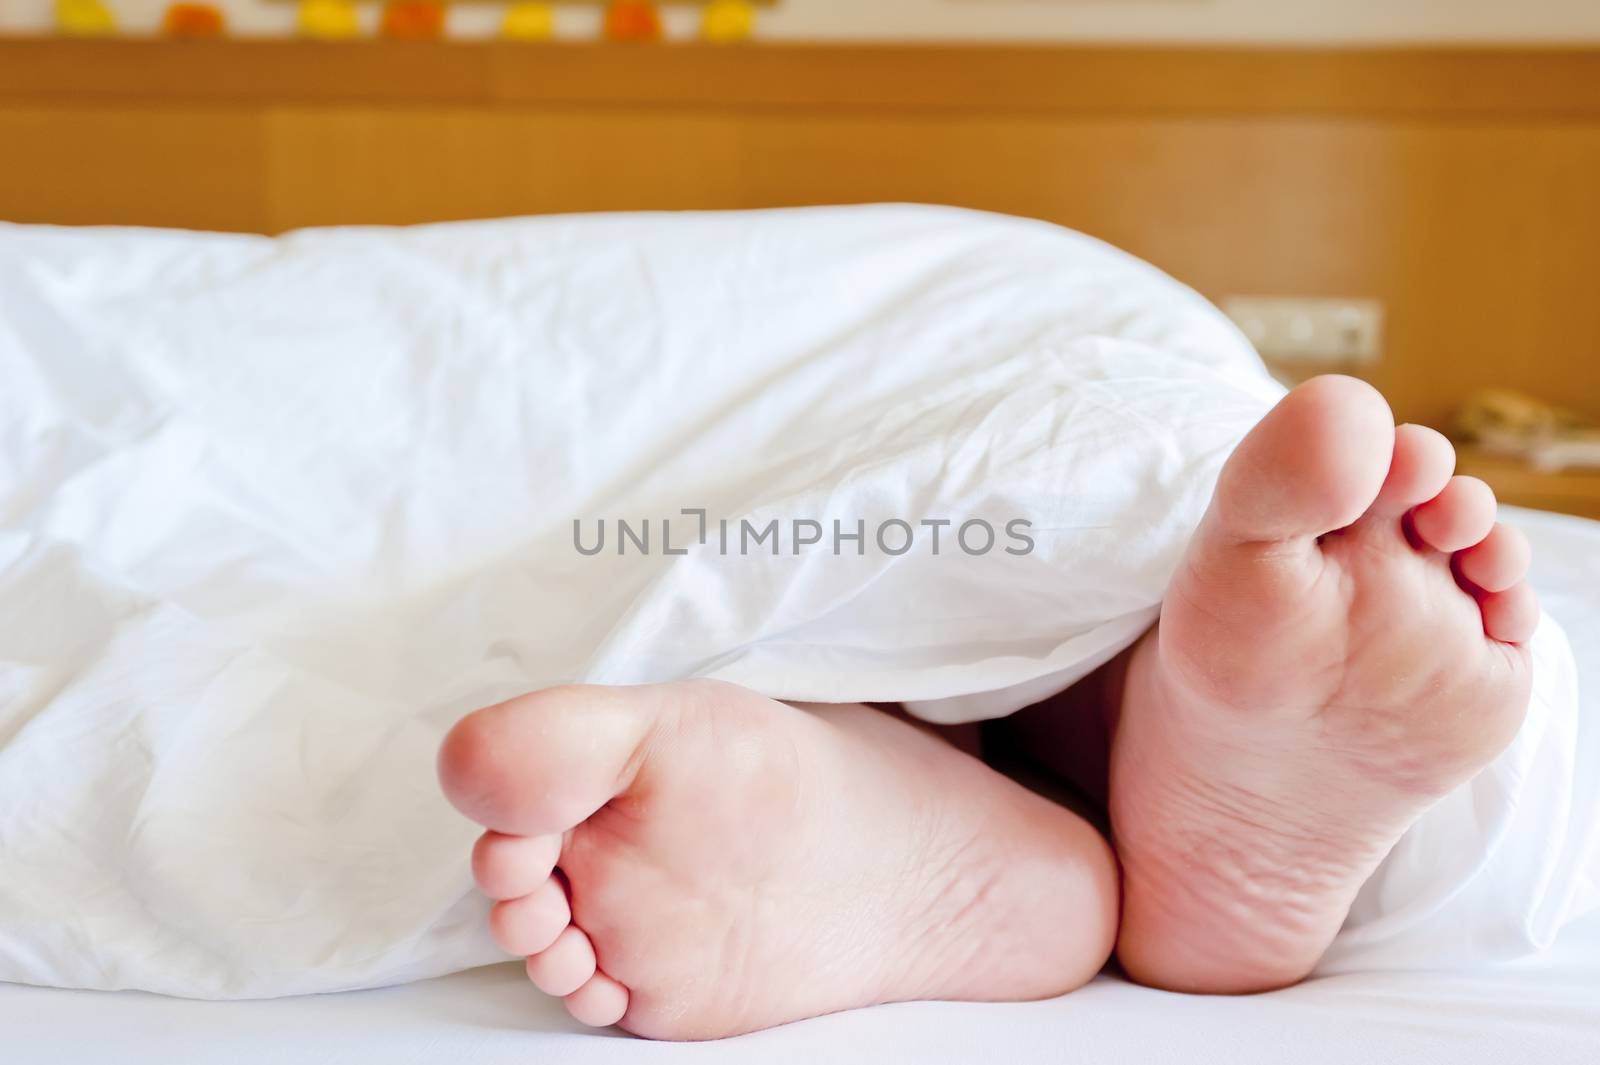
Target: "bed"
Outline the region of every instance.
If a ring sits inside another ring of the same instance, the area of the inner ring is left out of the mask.
[[[833,1015],[715,1044],[661,1045],[578,1028],[557,1004],[535,993],[516,964],[495,965],[399,987],[253,1002],[204,1002],[129,992],[103,993],[0,984],[0,1025],[8,1061],[67,1065],[112,1060],[132,1065],[222,1061],[243,1065],[295,1062],[454,1063],[465,1065],[643,1062],[951,1061],[1078,1062],[1129,1061],[1229,1065],[1374,1061],[1494,1065],[1521,1060],[1549,1065],[1590,1065],[1600,1047],[1600,912],[1569,926],[1548,953],[1501,965],[1462,971],[1338,975],[1316,978],[1289,990],[1254,997],[1199,998],[1142,989],[1110,974],[1059,1000],[1013,1005],[910,1003]],[[1533,582],[1572,640],[1579,667],[1588,750],[1600,746],[1600,522],[1515,509],[1509,515],[1535,545]]]
[[[1557,255],[1567,278],[1592,277],[1594,241],[1493,243],[1525,229],[1523,211],[1566,212],[1587,199],[1600,64],[1590,52],[1569,55],[997,52],[794,49],[709,56],[673,49],[624,59],[600,49],[540,53],[552,76],[502,48],[357,50],[263,43],[237,46],[0,42],[0,132],[21,149],[0,209],[15,220],[159,225],[269,232],[315,223],[396,222],[594,209],[734,207],[907,198],[969,204],[1077,224],[1170,267],[1211,294],[1271,288],[1335,295],[1370,283],[1398,312],[1393,358],[1374,370],[1402,417],[1438,421],[1466,388],[1499,379],[1508,347],[1526,340],[1523,319],[1454,316],[1459,305],[1546,307],[1538,355],[1511,368],[1531,390],[1594,381],[1570,293],[1534,285],[1546,256]],[[1571,923],[1541,956],[1467,969],[1325,975],[1281,993],[1237,999],[1193,998],[1141,989],[1110,973],[1063,999],[1022,1005],[900,1004],[822,1018],[718,1044],[684,1048],[578,1029],[509,963],[373,990],[229,1002],[0,984],[0,1053],[17,1062],[508,1062],[920,1060],[1271,1062],[1421,1061],[1591,1063],[1600,1047],[1600,913]],[[1577,654],[1590,797],[1600,746],[1600,523],[1531,511],[1512,512],[1535,543],[1534,583]],[[1438,200],[1439,171],[1484,195]],[[1411,274],[1443,263],[1452,276],[1418,293]],[[927,76],[885,80],[882,70],[908,62]],[[1306,235],[1329,241],[1326,257],[1302,254]],[[1241,174],[1238,159],[1276,160]],[[1585,86],[1581,101],[1549,85]],[[1420,178],[1397,160],[1423,158]]]
[[[454,1062],[489,1065],[499,1062],[768,1061],[864,1060],[1070,1062],[1117,1060],[1249,1063],[1448,1060],[1456,1065],[1498,1065],[1509,1060],[1588,1065],[1600,1043],[1600,912],[1567,927],[1550,952],[1514,962],[1462,971],[1351,973],[1318,978],[1290,990],[1250,998],[1196,998],[1145,990],[1110,974],[1059,1000],[1020,1005],[904,1004],[830,1016],[713,1045],[653,1045],[613,1032],[596,1034],[573,1026],[559,1006],[535,993],[516,964],[496,965],[391,988],[254,1001],[209,1002],[132,992],[94,992],[0,984],[0,1024],[7,1060],[22,1063],[151,1062]],[[1535,547],[1534,584],[1572,639],[1580,669],[1587,747],[1593,756],[1600,712],[1600,523],[1531,511],[1514,511],[1510,518],[1529,533]]]
[[[1373,1061],[1494,1065],[1521,1060],[1549,1065],[1590,1065],[1600,1044],[1600,917],[1599,912],[1568,927],[1549,953],[1490,968],[1462,971],[1339,975],[1314,979],[1294,989],[1249,998],[1197,998],[1143,989],[1107,973],[1074,994],[1052,1001],[1012,1005],[911,1003],[830,1016],[715,1044],[663,1045],[578,1028],[557,1004],[535,993],[516,964],[494,965],[424,982],[375,990],[250,1002],[203,1002],[131,992],[103,993],[0,984],[0,1023],[8,1061],[68,1065],[112,1060],[130,1065],[223,1061],[244,1065],[304,1062],[460,1063],[464,1065],[642,1062],[812,1062],[822,1060],[1079,1062],[1130,1061],[1228,1065]],[[1549,610],[1566,626],[1578,658],[1591,750],[1600,714],[1600,523],[1531,510],[1509,515],[1535,543],[1534,579]]]

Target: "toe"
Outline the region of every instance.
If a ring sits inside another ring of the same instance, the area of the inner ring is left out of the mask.
[[[549,877],[559,857],[562,837],[554,834],[539,836],[512,836],[490,831],[484,834],[475,844],[472,855],[472,869],[475,882],[484,895],[495,900],[515,899],[529,894]]]
[[[1370,507],[1383,485],[1395,451],[1395,430],[1389,407],[1376,389],[1354,378],[1332,375],[1314,378],[1291,391],[1242,441],[1222,471],[1212,509],[1213,520],[1227,536],[1240,541],[1269,541],[1318,535],[1351,525]]]
[[[1517,528],[1497,523],[1482,541],[1459,552],[1456,561],[1459,573],[1475,587],[1485,592],[1503,592],[1513,587],[1525,577],[1531,560],[1531,549],[1525,536]]]
[[[1393,454],[1383,486],[1371,509],[1375,513],[1394,517],[1437,496],[1446,486],[1454,469],[1456,458],[1453,446],[1443,435],[1432,429],[1414,424],[1397,426]]]
[[[1453,478],[1436,497],[1418,506],[1411,512],[1412,527],[1423,542],[1438,551],[1452,553],[1472,546],[1484,540],[1494,526],[1496,507],[1495,495],[1484,482],[1472,477],[1458,476]]]
[[[1485,594],[1480,601],[1486,635],[1504,643],[1521,644],[1531,638],[1539,622],[1539,609],[1536,595],[1526,582],[1520,582],[1503,591]]]
[[[438,762],[440,780],[447,797],[464,815],[498,832],[527,836],[564,832],[583,821],[628,786],[646,741],[662,712],[663,693],[673,685],[630,688],[574,686],[542,690],[469,714],[450,731],[441,747]]]
[[[499,902],[491,909],[489,923],[491,934],[497,944],[510,954],[522,956],[537,954],[550,948],[570,924],[571,916],[570,907],[564,889],[554,877],[547,879],[530,893],[522,897]]]
[[[531,981],[543,992],[555,997],[565,997],[577,991],[596,974],[596,959],[592,944],[587,935],[574,925],[568,925],[549,947],[527,959],[527,972]]]
[[[567,996],[564,1001],[569,1013],[580,1023],[593,1027],[606,1027],[618,1023],[626,1013],[629,1001],[629,993],[626,987],[600,972],[596,973],[576,991]]]

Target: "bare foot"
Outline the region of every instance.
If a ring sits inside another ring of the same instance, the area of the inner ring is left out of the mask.
[[[1222,473],[1214,500],[1165,599],[1159,625],[1132,651],[1110,764],[1110,810],[1126,882],[1119,959],[1134,979],[1170,989],[1238,994],[1283,986],[1306,976],[1331,942],[1359,888],[1403,832],[1436,800],[1474,775],[1508,745],[1522,722],[1531,688],[1527,641],[1538,619],[1534,596],[1522,579],[1529,563],[1526,541],[1495,522],[1495,500],[1484,483],[1451,475],[1455,454],[1442,436],[1421,427],[1394,427],[1388,407],[1373,389],[1351,378],[1323,377],[1296,388],[1242,443]]]
[[[794,708],[718,682],[699,681],[633,688],[575,687],[542,691],[474,713],[457,725],[441,747],[440,774],[447,795],[463,813],[489,828],[474,852],[475,879],[495,904],[490,927],[505,950],[528,957],[528,973],[540,990],[562,997],[577,1020],[670,1040],[721,1037],[851,1007],[909,999],[1021,1000],[1052,996],[1083,984],[1103,965],[1115,936],[1118,887],[1110,849],[1090,826],[912,726],[864,706]]]

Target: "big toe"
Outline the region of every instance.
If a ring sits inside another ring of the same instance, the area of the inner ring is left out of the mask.
[[[1241,442],[1222,470],[1212,508],[1213,521],[1230,537],[1241,541],[1269,541],[1320,535],[1353,524],[1376,499],[1385,482],[1395,447],[1395,429],[1391,411],[1382,396],[1367,383],[1347,376],[1329,375],[1311,379],[1286,395]]]
[[[445,795],[464,815],[498,833],[526,837],[562,833],[583,821],[627,787],[656,719],[656,687],[623,688],[570,686],[536,692],[471,713],[451,730],[441,745],[437,767]]]

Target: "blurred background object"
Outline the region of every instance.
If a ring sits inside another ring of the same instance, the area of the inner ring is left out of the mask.
[[[380,22],[393,35],[398,11],[423,12],[402,34],[453,38],[428,46],[377,39],[379,9],[342,0],[222,0],[231,39],[214,43],[0,37],[0,135],[8,147],[0,215],[17,221],[140,224],[271,232],[307,225],[412,222],[584,210],[720,209],[902,200],[944,203],[1046,219],[1093,234],[1153,262],[1225,307],[1285,380],[1334,369],[1367,377],[1387,393],[1398,417],[1453,432],[1468,445],[1463,455],[1514,501],[1559,498],[1562,508],[1600,513],[1600,474],[1580,467],[1578,437],[1544,434],[1536,447],[1507,444],[1519,411],[1564,410],[1540,423],[1574,432],[1600,418],[1600,4],[1587,0],[1395,4],[1388,0],[915,0],[668,3],[391,3]],[[0,8],[0,29],[48,32],[75,0]],[[100,0],[126,36],[159,28],[161,0]],[[619,38],[665,39],[672,47],[634,48],[600,41],[606,28]],[[296,42],[287,35],[348,36],[355,19],[364,40]],[[754,32],[746,48],[712,46]]]
[[[501,25],[501,35],[509,39],[527,41],[546,40],[554,36],[555,26],[554,11],[551,4],[529,0],[520,0],[508,7]]]
[[[386,37],[403,40],[427,40],[443,36],[445,10],[443,5],[435,0],[388,0],[384,6],[380,32]]]
[[[115,15],[101,0],[55,0],[56,25],[60,32],[73,36],[106,36],[116,33]]]
[[[606,38],[613,41],[656,41],[662,37],[662,23],[654,4],[648,0],[610,0],[606,13],[604,25]]]
[[[351,39],[359,36],[360,30],[359,18],[354,0],[300,0],[297,23],[301,35],[316,39],[329,40]]]
[[[221,9],[212,4],[184,2],[170,4],[163,17],[162,29],[166,36],[176,38],[208,38],[221,36],[226,30],[226,18]]]
[[[1600,422],[1520,393],[1499,388],[1477,392],[1458,410],[1452,428],[1459,443],[1459,470],[1490,481],[1505,500],[1543,509],[1566,511],[1600,519]]]
[[[1595,41],[1600,34],[1600,5],[1591,0],[1236,0],[748,0],[759,12],[759,35],[764,39],[844,42],[865,41],[1234,45],[1394,46],[1415,44],[1463,46],[1546,45]],[[293,34],[295,0],[217,0],[228,16],[230,33],[244,36]],[[451,36],[495,37],[512,0],[461,0],[448,19]],[[556,37],[587,39],[598,37],[607,0],[550,0],[556,9]],[[51,30],[51,0],[8,0],[0,5],[0,33],[43,33]],[[692,39],[700,32],[702,0],[658,0],[667,39]],[[106,0],[129,33],[149,33],[157,30],[166,0]],[[375,27],[380,0],[358,0],[364,27]]]
[[[1554,471],[1570,468],[1600,468],[1600,423],[1586,419],[1574,412],[1551,406],[1519,393],[1502,390],[1486,390],[1477,394],[1456,414],[1455,427],[1459,437],[1495,454],[1522,459],[1539,469]]]
[[[746,40],[752,36],[755,23],[754,6],[746,0],[708,0],[702,19],[702,36],[709,41],[724,43]]]

